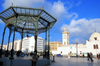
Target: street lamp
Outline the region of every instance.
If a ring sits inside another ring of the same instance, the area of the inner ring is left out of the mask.
[[[78,43],[76,41],[76,55],[78,58]]]

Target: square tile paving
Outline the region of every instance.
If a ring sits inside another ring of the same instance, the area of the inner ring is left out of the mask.
[[[98,58],[93,58],[94,61],[93,62],[89,61],[91,60],[87,61],[87,58],[72,58],[68,59],[67,57],[55,57],[55,62],[54,62],[50,65],[47,66],[100,66],[100,60],[96,59]]]

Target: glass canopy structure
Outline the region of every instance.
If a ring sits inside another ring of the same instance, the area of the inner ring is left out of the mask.
[[[48,29],[48,50],[49,48],[50,34],[50,28],[52,28],[55,23],[57,20],[58,19],[56,19],[43,9],[43,6],[42,9],[36,8],[23,7],[17,6],[13,6],[13,5],[11,6],[5,10],[0,13],[0,17],[5,24],[5,26],[2,39],[1,51],[2,53],[2,49],[4,37],[5,31],[8,26],[9,30],[9,36],[7,49],[8,51],[9,44],[11,33],[12,30],[13,32],[13,41],[11,53],[11,58],[13,58],[13,51],[14,41],[15,35],[15,31],[21,33],[21,44],[20,51],[22,47],[22,44],[23,34],[28,33],[26,34],[31,34],[35,35],[35,52],[37,52],[37,36],[38,34],[43,32],[47,32]],[[46,40],[47,42],[47,37]],[[48,52],[49,54],[49,49]]]
[[[16,6],[12,6],[8,8],[7,9],[0,13],[0,17],[3,21],[5,24],[9,24],[11,26],[11,30],[14,30],[15,25],[16,27],[16,31],[21,33],[23,30],[23,33],[35,34],[36,26],[35,22],[39,21],[38,22],[38,25],[37,23],[38,27],[37,26],[38,30],[39,33],[45,32],[47,27],[48,27],[49,24],[50,26],[50,28],[54,25],[57,20],[52,16],[44,10],[43,11],[43,7],[42,9],[34,8],[20,7]],[[8,27],[9,29],[9,26]]]

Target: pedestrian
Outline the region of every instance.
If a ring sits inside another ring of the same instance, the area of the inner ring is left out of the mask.
[[[84,54],[83,52],[83,56],[84,58]]]
[[[28,57],[28,55],[30,54],[26,53],[27,57]]]
[[[68,53],[68,58],[70,58],[70,53]]]
[[[93,55],[90,51],[90,56],[91,62],[95,61],[91,58],[93,58]]]
[[[23,52],[21,55],[21,57],[24,57],[25,56]]]
[[[87,56],[88,60],[87,58],[88,62],[90,58],[90,53],[87,52]]]
[[[36,63],[38,59],[38,57],[35,51],[34,54],[32,58],[32,66],[37,66],[36,65]],[[33,64],[34,62],[34,65]]]
[[[100,60],[100,54],[99,52],[99,57],[98,57]]]
[[[97,59],[99,60],[99,52],[97,55]]]

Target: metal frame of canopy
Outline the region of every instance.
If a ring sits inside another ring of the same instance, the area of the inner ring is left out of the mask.
[[[10,38],[11,34],[11,31],[13,31],[13,42],[12,44],[11,57],[9,58],[13,59],[13,49],[14,45],[15,31],[21,33],[21,44],[20,51],[22,48],[22,44],[23,34],[27,33],[30,34],[34,34],[35,36],[35,51],[33,51],[37,53],[37,36],[39,33],[46,32],[46,38],[47,36],[47,29],[48,31],[48,52],[49,54],[49,49],[50,33],[50,28],[52,28],[55,23],[57,20],[58,19],[56,19],[44,10],[42,6],[42,9],[36,8],[23,7],[17,6],[13,6],[13,5],[11,6],[5,10],[0,13],[0,17],[5,24],[5,26],[2,39],[1,51],[2,53],[3,42],[6,28],[8,27],[9,29],[9,34],[8,43],[7,50],[8,52]],[[44,39],[47,41],[47,38]],[[49,59],[49,55],[48,53],[48,57]],[[1,57],[1,52],[0,55]]]

